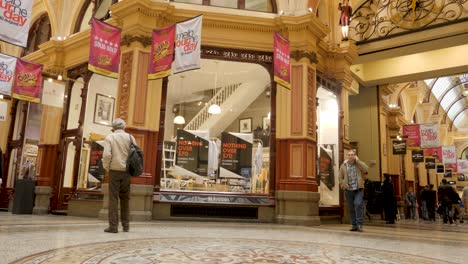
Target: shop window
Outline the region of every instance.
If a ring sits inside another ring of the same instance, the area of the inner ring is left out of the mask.
[[[38,148],[40,137],[41,128],[42,112],[42,105],[35,103],[28,103],[29,105],[24,139],[22,152],[19,169],[18,179],[35,179],[36,169],[36,164],[38,152]]]
[[[25,56],[35,51],[39,50],[39,45],[46,42],[50,40],[51,34],[51,27],[49,18],[47,14],[43,14],[40,18],[36,20],[30,28],[28,37],[27,46],[23,51],[22,56]]]
[[[173,2],[193,4],[206,5],[228,8],[242,9],[263,12],[267,12],[276,13],[276,0],[170,0]]]
[[[186,191],[269,194],[270,142],[270,123],[271,107],[270,74],[261,66],[256,64],[202,59],[202,69],[170,76],[167,91],[164,136],[161,170],[161,190]]]

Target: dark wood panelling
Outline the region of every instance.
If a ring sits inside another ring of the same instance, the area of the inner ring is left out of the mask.
[[[144,129],[132,128],[126,128],[126,132],[132,134],[139,145],[142,149],[144,154],[144,172],[142,176],[138,177],[132,177],[132,183],[147,184],[153,185],[155,181],[156,174],[156,166],[158,159],[157,151],[158,137],[158,132]]]
[[[59,144],[55,144],[53,145],[39,145],[38,159],[37,163],[38,165],[36,179],[36,186],[44,186],[51,187],[53,186],[53,182],[56,166],[57,166],[58,152]]]
[[[135,91],[135,101],[133,117],[133,121],[134,125],[143,126],[145,122],[146,110],[146,104],[148,84],[148,75],[147,71],[149,62],[149,54],[144,52],[138,52],[138,63],[136,84]]]
[[[123,120],[128,120],[128,111],[130,96],[130,90],[132,70],[133,58],[134,51],[129,51],[121,55],[121,67],[119,81],[119,85],[116,116],[125,119]]]
[[[317,116],[316,93],[316,85],[315,70],[309,67],[308,66],[307,77],[307,84],[308,88],[307,95],[307,136],[314,138],[316,138],[316,130],[317,126],[316,121]]]
[[[291,70],[292,74],[291,73],[292,78],[291,83],[291,135],[302,135],[303,125],[303,82],[303,65],[293,65]]]

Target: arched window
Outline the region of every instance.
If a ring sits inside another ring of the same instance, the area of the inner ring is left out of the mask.
[[[171,2],[175,2],[193,4],[205,5],[221,7],[247,10],[263,12],[277,13],[276,0],[171,0]]]
[[[51,35],[51,27],[49,18],[46,12],[40,18],[36,20],[30,28],[28,38],[27,46],[23,51],[22,56],[27,55],[39,49],[39,45],[46,42],[50,39]]]
[[[83,5],[81,9],[77,20],[74,29],[73,33],[79,32],[89,28],[89,22],[92,17],[96,18],[102,21],[106,20],[110,17],[109,8],[112,5],[118,2],[118,0],[86,0]]]

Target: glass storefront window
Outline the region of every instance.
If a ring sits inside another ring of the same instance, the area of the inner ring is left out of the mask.
[[[269,120],[271,111],[270,75],[263,67],[256,64],[203,59],[201,69],[171,76],[169,80],[166,102],[165,126],[161,170],[161,190],[241,193],[267,194],[269,192],[270,134]]]

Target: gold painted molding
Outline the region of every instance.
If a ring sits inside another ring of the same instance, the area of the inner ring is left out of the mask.
[[[317,64],[318,62],[317,54],[315,52],[311,51],[297,50],[293,50],[290,54],[291,58],[298,62],[303,58],[304,58],[308,59],[311,64]]]
[[[130,46],[132,42],[137,42],[141,43],[144,47],[150,46],[152,41],[152,38],[147,36],[125,34],[122,38],[121,43],[121,45],[128,46]]]

